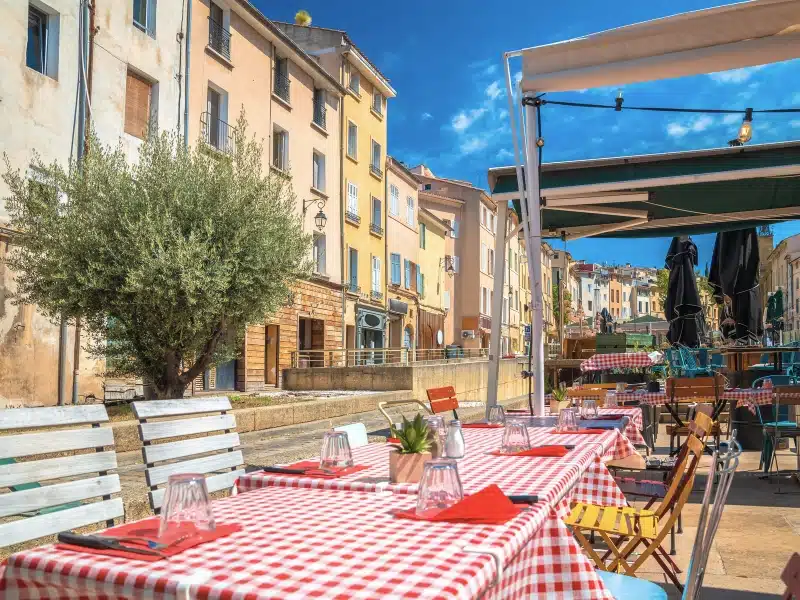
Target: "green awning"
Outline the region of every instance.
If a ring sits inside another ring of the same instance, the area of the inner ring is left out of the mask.
[[[578,198],[610,212],[616,209],[632,213],[646,213],[647,222],[624,230],[598,234],[607,237],[658,237],[736,229],[800,218],[800,142],[780,143],[711,150],[544,164],[541,170],[541,186],[543,202],[542,232],[544,237],[558,237],[563,229],[577,233],[580,228],[626,223],[632,221],[632,216],[601,214],[588,209],[583,212],[560,210],[553,205]],[[489,170],[489,183],[493,197],[503,193],[507,200],[513,200],[518,189],[515,167],[502,167]],[[620,202],[611,201],[595,204],[598,196],[615,197],[626,196],[635,200]]]
[[[663,319],[660,319],[656,317],[649,315],[644,315],[631,319],[624,324],[637,324],[658,323],[662,323],[667,322]]]

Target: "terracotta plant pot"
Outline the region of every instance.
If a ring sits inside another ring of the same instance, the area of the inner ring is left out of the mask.
[[[402,454],[395,450],[390,451],[390,479],[391,483],[418,483],[422,475],[425,461],[433,459],[431,453],[409,454]]]

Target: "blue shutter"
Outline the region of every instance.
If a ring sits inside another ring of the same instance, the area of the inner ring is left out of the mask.
[[[400,255],[398,254],[391,254],[391,280],[392,284],[400,285],[401,281]]]
[[[406,259],[404,262],[404,288],[409,289],[411,285],[411,274],[410,261]]]
[[[422,274],[420,270],[418,268],[417,273],[417,290],[419,294],[422,294]]]

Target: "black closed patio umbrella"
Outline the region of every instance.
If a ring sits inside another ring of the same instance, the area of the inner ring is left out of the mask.
[[[696,245],[688,238],[673,237],[664,263],[669,272],[667,295],[664,305],[665,316],[669,323],[667,338],[672,344],[679,344],[691,347],[698,347],[706,336],[705,320],[696,282],[695,267],[698,263]]]
[[[758,342],[763,332],[762,317],[762,305],[759,293],[759,255],[758,236],[755,228],[738,230],[717,233],[709,277],[709,283],[713,289],[715,301],[719,304],[724,304],[723,314],[725,318],[721,327],[723,336],[734,340]]]

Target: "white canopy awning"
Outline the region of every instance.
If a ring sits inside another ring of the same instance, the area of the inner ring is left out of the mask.
[[[540,93],[609,86],[703,74],[782,61],[800,57],[800,0],[751,0],[745,2],[681,14],[618,28],[562,42],[523,50],[523,78],[521,84],[523,92]]]

